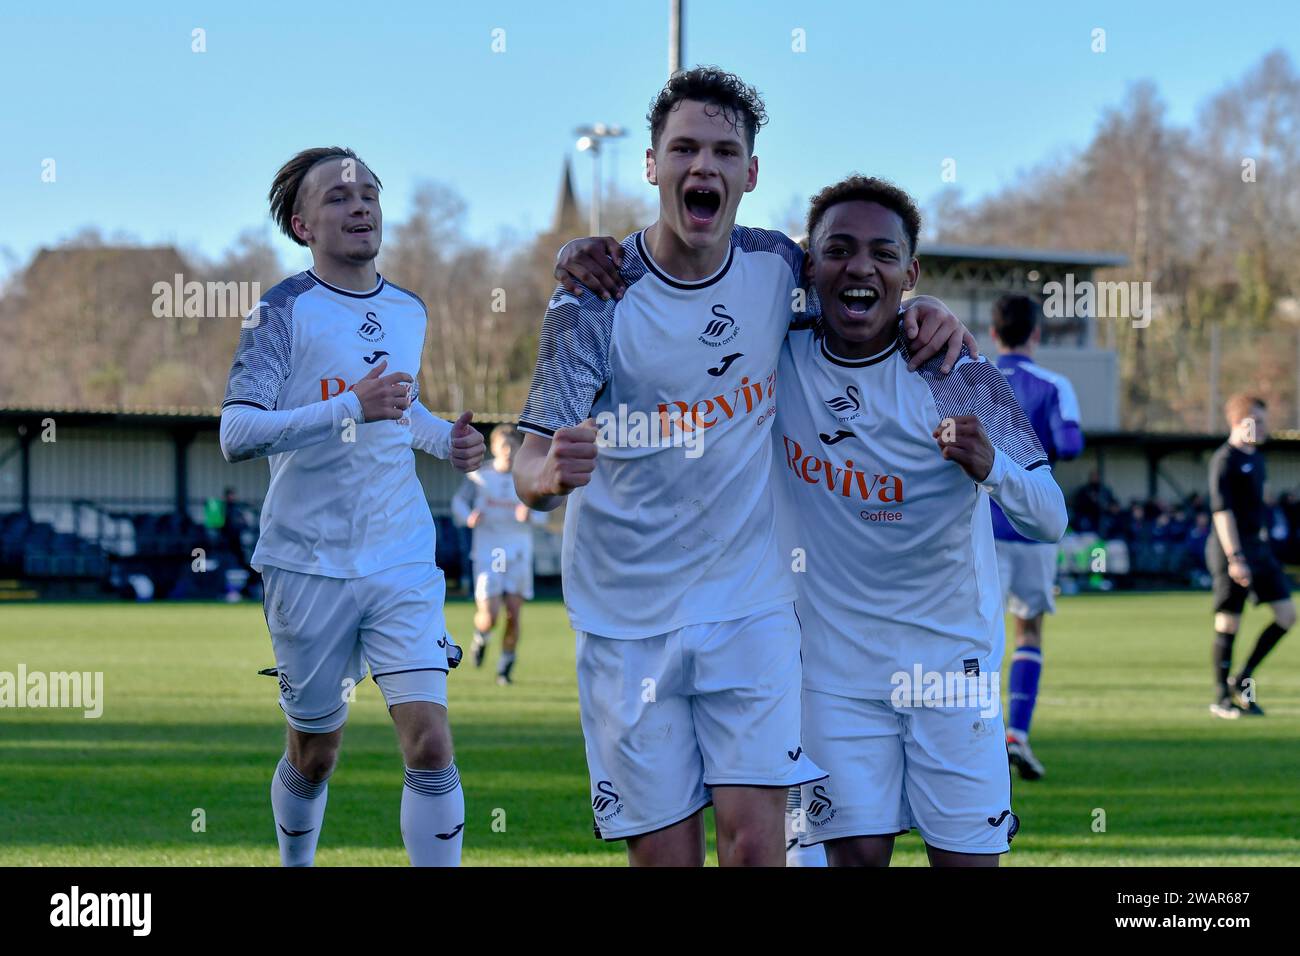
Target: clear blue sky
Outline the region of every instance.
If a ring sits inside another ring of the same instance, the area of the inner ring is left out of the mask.
[[[482,240],[544,228],[552,214],[563,157],[573,155],[580,192],[590,184],[589,159],[573,152],[573,126],[594,120],[622,124],[633,132],[619,147],[610,173],[624,189],[640,190],[646,104],[666,76],[667,2],[320,2],[306,5],[230,0],[221,4],[60,2],[57,14],[9,3],[0,15],[0,180],[5,211],[0,250],[22,259],[88,225],[148,243],[172,242],[215,255],[246,228],[266,226],[265,194],[276,166],[301,146],[339,143],[354,146],[384,180],[386,218],[403,219],[415,184],[433,178],[454,187],[467,201],[469,231]],[[1191,122],[1198,102],[1279,45],[1300,64],[1300,3],[1270,0],[1234,7],[1218,2],[929,2],[686,0],[686,63],[716,62],[743,75],[764,92],[772,121],[759,137],[760,185],[741,205],[741,222],[777,226],[793,201],[852,170],[886,175],[926,201],[939,189],[943,158],[957,159],[957,183],[969,199],[1012,182],[1019,171],[1087,141],[1099,113],[1139,78],[1154,78],[1176,121]],[[206,29],[207,53],[191,53],[191,29]],[[1090,51],[1094,27],[1107,30],[1107,53]],[[807,53],[791,52],[791,30],[806,30]],[[57,182],[41,183],[41,162],[56,159]],[[303,253],[280,239],[288,266],[301,266]],[[492,29],[505,29],[506,52],[492,53]]]

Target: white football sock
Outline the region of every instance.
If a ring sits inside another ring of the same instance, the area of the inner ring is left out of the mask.
[[[402,796],[400,818],[402,835],[412,865],[421,867],[438,866],[460,866],[464,820],[464,797],[455,763],[440,770],[422,770],[406,769]]]
[[[277,766],[271,787],[271,800],[283,866],[312,866],[327,802],[327,781],[313,783],[303,776],[284,755]]]

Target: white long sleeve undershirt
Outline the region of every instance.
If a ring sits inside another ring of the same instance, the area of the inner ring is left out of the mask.
[[[986,479],[979,483],[999,505],[1015,530],[1029,538],[1045,542],[1057,542],[1063,537],[1068,524],[1068,515],[1063,495],[1048,466],[1027,470],[1000,450],[995,449],[994,463]]]
[[[412,446],[441,459],[449,459],[451,452],[451,436],[453,424],[432,414],[427,408],[417,401],[411,407],[410,414],[412,433]]]
[[[312,445],[340,434],[346,421],[350,420],[359,426],[365,424],[360,402],[354,392],[348,391],[329,400],[287,410],[268,410],[246,405],[229,405],[221,411],[220,444],[226,460],[232,462],[251,460]],[[444,460],[450,457],[452,424],[435,416],[417,401],[410,409],[412,446]]]

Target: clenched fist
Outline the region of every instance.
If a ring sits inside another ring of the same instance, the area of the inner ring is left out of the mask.
[[[351,389],[360,400],[364,422],[401,419],[411,404],[410,385],[414,380],[410,374],[403,372],[381,375],[388,365],[384,359]]]
[[[594,420],[589,418],[579,425],[557,430],[552,437],[549,450],[540,477],[540,492],[545,495],[566,495],[576,489],[587,485],[596,466],[597,452],[597,431]]]
[[[485,453],[485,442],[482,434],[471,426],[472,411],[466,411],[455,421],[451,434],[451,463],[457,470],[467,473],[477,470],[481,464]]]
[[[944,419],[931,435],[935,438],[945,460],[953,461],[960,465],[972,479],[978,482],[984,481],[992,470],[995,452],[979,419],[971,414]]]

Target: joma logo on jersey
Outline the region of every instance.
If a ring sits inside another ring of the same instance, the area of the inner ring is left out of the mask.
[[[711,347],[718,347],[734,340],[739,333],[739,327],[734,318],[727,313],[725,305],[716,304],[711,307],[711,312],[714,318],[708,321],[703,331],[698,339],[701,343]]]
[[[805,453],[797,441],[783,435],[787,467],[806,483],[816,486],[824,485],[828,492],[847,498],[856,496],[863,501],[876,501],[883,504],[900,504],[905,500],[902,476],[883,474],[870,474],[855,468],[853,459],[847,459],[842,466],[838,466],[828,459]]]
[[[357,334],[364,340],[370,342],[377,342],[383,339],[385,335],[383,328],[375,312],[366,312],[364,321],[358,329]]]
[[[776,383],[776,371],[772,370],[764,382],[753,382],[746,376],[742,376],[741,383],[728,393],[690,403],[677,400],[659,403],[657,410],[664,436],[670,435],[673,425],[685,431],[710,428],[721,421],[760,412],[757,424],[761,425],[775,410],[774,400]]]

